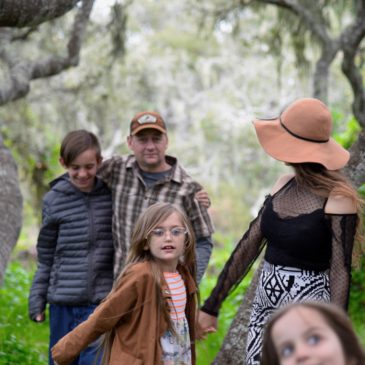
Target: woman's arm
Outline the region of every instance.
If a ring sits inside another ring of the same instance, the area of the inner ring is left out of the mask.
[[[347,310],[351,280],[351,270],[352,254],[357,224],[356,206],[354,201],[348,197],[337,195],[330,195],[327,203],[325,207],[326,218],[329,222],[332,235],[332,251],[330,269],[330,285],[331,301]]]

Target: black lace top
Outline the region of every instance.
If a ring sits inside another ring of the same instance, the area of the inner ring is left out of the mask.
[[[204,312],[214,315],[218,315],[220,306],[231,290],[239,284],[259,255],[263,247],[267,244],[265,258],[269,263],[317,271],[330,270],[330,279],[331,301],[345,308],[347,307],[351,274],[351,258],[357,219],[357,214],[325,214],[324,209],[327,199],[316,195],[305,187],[298,186],[294,178],[276,193],[267,197],[258,215],[251,223],[249,228],[238,243],[221,273],[214,289],[202,308]]]

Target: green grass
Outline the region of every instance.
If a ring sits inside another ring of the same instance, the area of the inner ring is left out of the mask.
[[[19,262],[11,262],[6,272],[4,285],[0,289],[0,365],[40,365],[48,363],[48,344],[49,332],[48,321],[38,324],[30,320],[28,316],[28,296],[31,279],[32,274],[34,270],[28,271],[22,268]]]
[[[35,323],[28,318],[28,295],[32,277],[34,272],[34,264],[25,270],[19,262],[11,262],[6,272],[4,286],[0,288],[0,365],[47,365],[49,330],[48,320],[40,324]],[[197,365],[210,365],[220,348],[226,333],[232,321],[241,302],[244,293],[251,279],[250,273],[230,296],[226,299],[221,310],[219,318],[218,331],[208,336],[206,340],[197,342]],[[354,271],[350,305],[350,315],[357,333],[365,345],[365,313],[363,309],[365,305],[365,270],[363,266],[362,270]],[[215,285],[217,276],[228,258],[232,248],[230,243],[224,246],[216,248],[211,260],[209,268],[200,288],[202,301],[208,297],[211,290]]]

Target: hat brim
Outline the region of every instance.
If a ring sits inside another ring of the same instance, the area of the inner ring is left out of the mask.
[[[165,134],[168,132],[165,129],[155,124],[145,124],[136,128],[131,134],[132,135],[134,135],[138,133],[143,130],[148,129],[154,129],[160,131],[160,132]]]
[[[291,163],[302,163],[309,162],[322,164],[329,170],[338,170],[345,166],[350,157],[349,152],[331,138],[326,143],[317,143],[304,140],[291,135],[282,127],[278,118],[269,120],[257,119],[253,121],[258,139],[267,154],[280,161]]]

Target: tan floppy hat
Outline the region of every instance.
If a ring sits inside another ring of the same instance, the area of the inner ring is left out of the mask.
[[[322,164],[329,170],[337,170],[345,166],[350,157],[349,152],[336,142],[330,137],[332,129],[332,119],[331,114],[326,105],[318,99],[310,98],[303,98],[295,101],[288,106],[277,119],[254,119],[254,124],[259,141],[263,148],[269,155],[278,160],[291,163],[299,163],[310,162]]]

